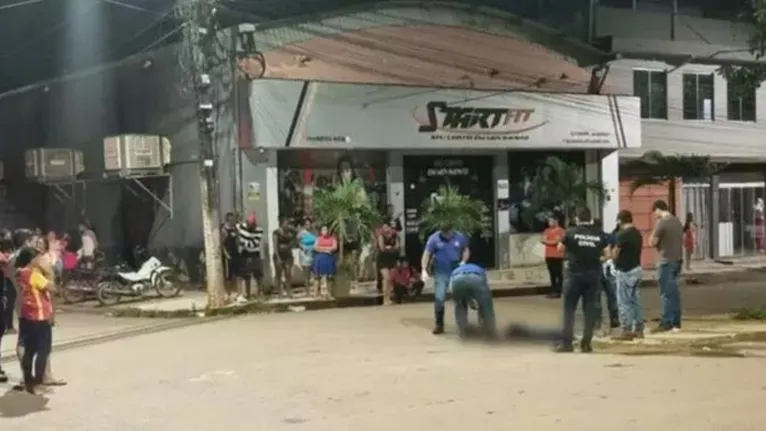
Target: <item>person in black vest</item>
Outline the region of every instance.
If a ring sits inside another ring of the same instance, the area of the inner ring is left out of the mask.
[[[244,285],[244,289],[240,288],[240,294],[236,301],[241,303],[246,302],[252,293],[251,286],[254,280],[256,284],[256,288],[255,293],[257,297],[261,292],[263,274],[262,259],[262,245],[263,229],[257,225],[255,215],[252,214],[247,217],[246,222],[237,224],[237,230],[238,248],[240,260],[239,274]]]
[[[610,243],[606,234],[593,225],[590,210],[586,208],[580,208],[576,213],[576,223],[575,227],[568,229],[564,238],[558,247],[562,251],[566,251],[566,266],[564,279],[563,298],[563,322],[562,339],[556,350],[560,352],[573,352],[575,310],[582,298],[585,317],[585,325],[580,346],[582,352],[587,353],[592,351],[592,339],[598,311],[596,301],[598,300],[601,287],[602,269],[602,261],[609,259]]]

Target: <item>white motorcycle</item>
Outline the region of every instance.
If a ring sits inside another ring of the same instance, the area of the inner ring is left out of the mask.
[[[117,267],[112,271],[104,276],[98,283],[96,290],[96,296],[101,305],[113,305],[117,303],[124,297],[140,298],[146,296],[149,291],[154,290],[161,297],[173,297],[180,294],[181,286],[172,280],[173,271],[170,267],[164,266],[160,260],[154,257],[149,257],[140,267],[137,271],[129,271],[122,267]]]

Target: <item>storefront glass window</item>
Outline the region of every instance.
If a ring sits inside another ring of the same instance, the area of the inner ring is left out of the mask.
[[[291,150],[278,152],[279,215],[293,218],[297,222],[307,216],[312,216],[312,197],[315,190],[331,187],[335,184],[342,173],[361,179],[364,183],[368,199],[383,215],[387,204],[386,189],[386,152],[366,151],[319,150]]]
[[[558,203],[552,202],[544,207],[535,209],[534,214],[529,213],[535,191],[534,184],[542,178],[551,184],[556,184],[556,175],[546,163],[546,158],[554,156],[569,164],[573,164],[585,175],[585,151],[580,151],[521,151],[508,153],[509,179],[509,213],[511,233],[538,233],[544,230],[548,216],[554,213]]]

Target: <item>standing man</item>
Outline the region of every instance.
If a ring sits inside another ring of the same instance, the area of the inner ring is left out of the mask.
[[[422,274],[421,278],[424,283],[428,280],[429,276],[428,268],[431,267],[431,272],[434,278],[434,300],[435,326],[432,333],[436,335],[444,333],[444,305],[451,275],[454,269],[468,261],[470,254],[468,239],[464,234],[453,230],[451,224],[444,224],[440,230],[430,235],[427,241],[421,261]]]
[[[598,311],[596,302],[599,298],[602,274],[602,261],[609,258],[609,240],[601,230],[593,225],[590,210],[586,208],[581,208],[576,212],[575,227],[568,229],[564,238],[558,247],[562,252],[566,251],[567,261],[563,293],[563,328],[562,341],[555,351],[560,352],[573,352],[575,310],[582,298],[585,318],[585,325],[580,346],[583,353],[590,353],[592,349],[592,339]]]
[[[280,223],[279,227],[272,232],[272,244],[274,248],[273,262],[275,271],[274,274],[274,283],[281,296],[291,296],[292,290],[292,286],[291,277],[294,264],[293,253],[293,249],[297,247],[296,238],[296,233],[291,224],[289,218],[282,216],[279,221]]]
[[[620,319],[621,333],[615,336],[616,340],[628,341],[637,338],[643,338],[644,324],[639,285],[642,279],[641,254],[643,246],[642,234],[633,225],[632,213],[627,210],[623,210],[618,213],[618,230],[612,256],[616,285],[617,297]]]
[[[677,217],[669,212],[668,204],[664,201],[658,200],[653,203],[652,209],[657,220],[654,230],[650,238],[650,245],[658,249],[658,256],[657,277],[660,291],[662,306],[662,315],[660,323],[652,332],[656,333],[679,330],[681,326],[681,303],[680,290],[678,282],[683,258],[683,225]]]
[[[237,293],[237,279],[239,272],[240,263],[238,245],[237,220],[235,214],[230,212],[226,214],[224,223],[221,228],[221,241],[226,290],[230,300],[234,300]]]
[[[242,280],[239,290],[239,295],[236,300],[238,303],[245,303],[252,293],[251,285],[254,280],[256,284],[256,295],[260,294],[261,283],[263,275],[262,260],[262,245],[263,229],[256,222],[256,218],[254,214],[250,214],[244,223],[238,223],[237,228],[238,249],[241,262],[239,274]]]

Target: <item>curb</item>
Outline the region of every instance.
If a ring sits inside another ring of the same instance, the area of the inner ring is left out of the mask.
[[[359,307],[368,307],[382,305],[381,295],[370,295],[368,296],[353,296],[337,298],[333,300],[313,301],[285,304],[250,303],[239,306],[226,307],[231,311],[209,315],[204,315],[204,310],[171,310],[167,311],[154,309],[143,310],[136,307],[126,307],[118,309],[104,309],[103,313],[117,318],[130,317],[155,318],[208,318],[243,314],[292,312],[297,306],[303,311]],[[761,279],[766,271],[766,266],[738,271],[699,273],[685,277],[681,275],[684,285],[689,286],[753,281]],[[493,298],[506,298],[543,295],[551,292],[550,286],[521,286],[493,289],[492,294]],[[433,302],[435,295],[431,292],[427,292],[416,298],[411,298],[407,303]],[[657,280],[653,278],[642,280],[640,287],[645,288],[657,287]],[[451,299],[451,295],[447,294],[447,300]]]
[[[53,344],[53,351],[57,352],[76,348],[83,347],[145,335],[199,325],[207,323],[211,323],[229,318],[235,316],[217,316],[204,319],[186,319],[156,324],[142,325],[138,327],[130,328],[90,336],[86,336]],[[16,354],[5,354],[0,359],[1,364],[17,361]]]

